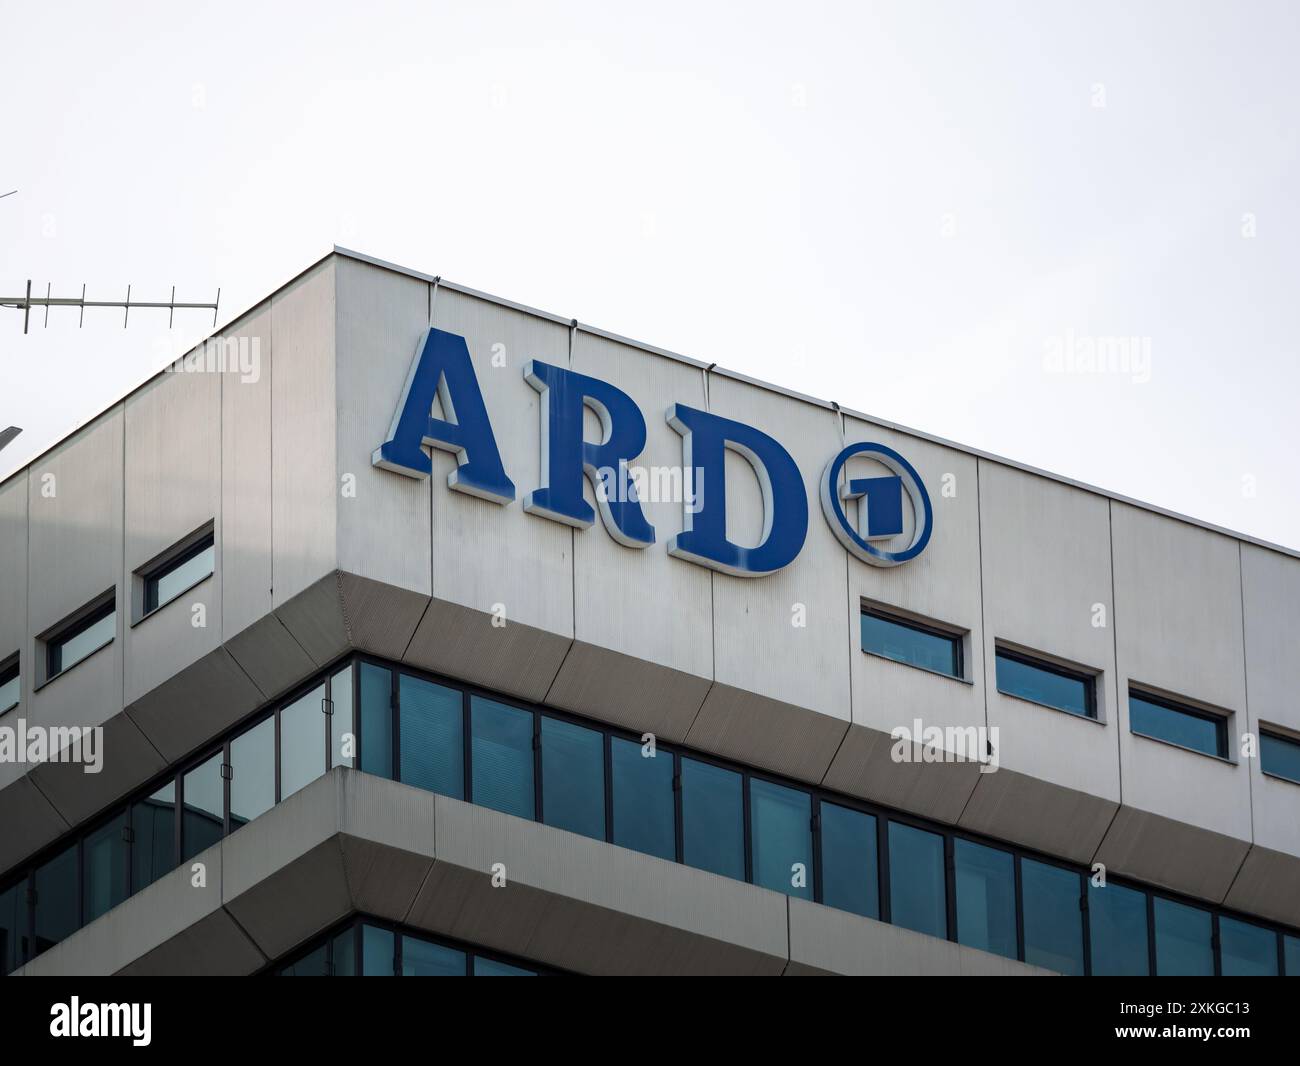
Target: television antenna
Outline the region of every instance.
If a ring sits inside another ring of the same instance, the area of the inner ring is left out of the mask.
[[[132,301],[131,296],[131,284],[127,287],[126,300],[87,300],[84,283],[80,297],[54,297],[49,283],[45,297],[32,296],[32,282],[28,279],[24,296],[0,296],[0,307],[7,307],[22,311],[24,316],[24,334],[28,333],[31,308],[36,307],[45,307],[44,326],[48,327],[49,307],[74,307],[80,309],[79,329],[84,325],[84,312],[86,308],[120,308],[124,310],[124,329],[128,325],[130,309],[169,309],[169,329],[173,323],[175,310],[213,310],[213,328],[216,324],[221,291],[218,287],[216,298],[212,303],[179,302],[175,301],[175,286],[172,287],[171,298],[167,301]]]

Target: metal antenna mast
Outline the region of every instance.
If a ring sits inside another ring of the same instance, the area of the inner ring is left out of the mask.
[[[187,310],[200,309],[213,311],[213,326],[216,326],[220,295],[220,287],[213,303],[176,302],[174,285],[169,301],[132,301],[131,296],[131,286],[128,287],[125,301],[99,300],[86,300],[86,288],[84,284],[80,297],[53,297],[48,283],[46,297],[32,296],[32,282],[27,280],[25,295],[10,297],[0,296],[0,307],[9,307],[24,312],[24,334],[28,333],[31,308],[36,307],[45,307],[44,326],[48,326],[50,306],[80,308],[79,329],[84,323],[84,312],[85,308],[120,308],[124,310],[124,328],[128,325],[130,309],[135,308],[169,309],[169,329],[173,325],[175,309]]]

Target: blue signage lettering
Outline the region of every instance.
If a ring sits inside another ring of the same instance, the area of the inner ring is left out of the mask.
[[[670,544],[669,553],[734,576],[760,576],[781,570],[795,559],[804,544],[808,522],[807,498],[801,474],[792,457],[775,439],[753,427],[677,403],[667,410],[668,423],[683,437],[683,467],[699,471],[704,488],[698,509],[684,508],[684,529]],[[748,548],[732,543],[726,535],[725,451],[729,449],[744,457],[754,470],[762,490],[764,526],[759,546]]]
[[[428,477],[432,471],[431,458],[423,452],[422,444],[455,453],[458,466],[447,476],[450,488],[502,504],[515,500],[515,487],[505,473],[464,337],[430,327],[421,338],[386,440],[372,455],[373,465],[415,478]],[[432,402],[436,394],[449,421],[432,417]]]
[[[761,576],[779,571],[797,558],[807,536],[809,502],[797,463],[777,440],[752,426],[677,403],[667,410],[667,421],[682,438],[682,484],[693,487],[683,505],[683,531],[672,538],[667,549],[674,556],[735,576]],[[594,524],[594,512],[583,496],[583,477],[591,478],[604,526],[616,542],[639,549],[655,543],[655,530],[646,519],[629,466],[644,450],[648,431],[642,413],[630,396],[608,382],[535,360],[524,367],[525,380],[542,395],[540,486],[525,499],[524,510],[582,529]],[[458,463],[447,479],[451,488],[506,505],[515,498],[515,486],[506,475],[464,337],[430,327],[422,336],[385,442],[372,454],[373,465],[415,478],[429,477],[433,467],[425,445],[454,452]],[[934,520],[931,501],[917,471],[896,451],[880,443],[864,442],[847,445],[826,465],[820,487],[822,510],[835,537],[858,559],[876,566],[896,566],[918,556],[930,541]],[[727,538],[726,451],[743,456],[756,474],[762,494],[763,528],[759,543],[749,548]],[[888,469],[887,477],[847,477],[846,462],[861,455]],[[601,419],[602,439],[598,444],[584,441],[584,411],[588,407]],[[910,503],[913,529],[907,546],[891,551],[884,545],[905,533],[904,494]],[[857,528],[848,520],[844,500],[859,500]],[[438,396],[445,419],[432,417],[433,397]]]
[[[643,548],[655,542],[654,530],[643,513],[628,466],[644,449],[647,431],[643,415],[631,397],[607,382],[533,359],[524,369],[524,377],[543,397],[541,416],[541,486],[527,496],[523,509],[582,529],[593,525],[594,512],[583,496],[582,475],[590,476],[605,527],[614,540],[629,547]],[[603,427],[602,444],[584,442],[583,413],[587,406],[597,414]]]

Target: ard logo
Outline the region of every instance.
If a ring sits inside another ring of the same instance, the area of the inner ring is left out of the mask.
[[[665,420],[682,438],[682,469],[696,490],[683,510],[681,529],[666,540],[669,555],[734,576],[757,577],[777,572],[795,561],[808,535],[809,507],[803,474],[787,450],[775,439],[753,426],[681,404],[670,405]],[[628,549],[647,549],[660,539],[644,513],[632,467],[647,443],[645,416],[630,396],[608,382],[536,360],[524,366],[524,379],[541,395],[540,484],[525,496],[522,506],[528,513],[583,529],[594,525],[597,510],[608,534]],[[421,337],[386,437],[371,458],[375,466],[414,478],[428,478],[434,469],[426,447],[452,452],[457,463],[448,477],[448,488],[503,505],[514,503],[518,492],[504,467],[465,337],[430,327]],[[849,444],[829,460],[820,480],[822,512],[836,538],[855,557],[874,566],[893,567],[917,557],[927,547],[933,528],[933,508],[920,475],[902,455],[882,443],[862,442]],[[727,537],[726,452],[742,456],[756,475],[762,493],[763,531],[758,545],[739,545]],[[584,438],[584,410],[592,410],[602,425],[602,439],[595,443]],[[594,510],[583,497],[584,478],[591,482],[599,505]],[[432,414],[436,397],[442,417]]]

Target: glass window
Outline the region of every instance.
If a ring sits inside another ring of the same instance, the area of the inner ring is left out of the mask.
[[[170,781],[149,797],[132,805],[131,814],[133,835],[132,854],[132,891],[139,892],[176,866],[175,825],[175,783]]]
[[[473,803],[528,819],[535,818],[533,743],[533,713],[475,696],[471,702]]]
[[[465,976],[467,967],[465,952],[409,936],[402,936],[402,976]]]
[[[954,859],[958,941],[963,944],[1014,959],[1017,955],[1014,859],[1010,853],[957,837],[954,841]]]
[[[873,816],[822,801],[820,808],[823,890],[823,902],[830,906],[873,918],[879,918],[879,886],[876,820]]]
[[[209,533],[206,537],[176,557],[144,577],[144,613],[148,614],[167,604],[214,573],[215,551],[213,534]]]
[[[275,804],[275,723],[272,715],[231,741],[230,818],[232,831],[270,809]]]
[[[362,974],[366,976],[396,976],[396,936],[391,930],[367,924],[362,928]]]
[[[600,840],[605,839],[604,776],[604,746],[602,733],[543,715],[541,721],[542,793],[542,815],[546,824]]]
[[[41,953],[75,932],[79,926],[77,846],[74,844],[36,870],[34,875],[35,901],[35,941],[33,955]]]
[[[891,920],[894,924],[943,939],[947,937],[947,921],[943,839],[940,835],[892,821],[888,825]]]
[[[1286,976],[1300,976],[1300,938],[1287,935],[1284,938],[1284,962]]]
[[[462,693],[403,673],[399,678],[400,758],[402,781],[433,792],[459,799],[464,799],[464,758]]]
[[[0,713],[5,711],[17,705],[21,698],[20,683],[20,662],[16,659],[10,663],[0,668]]]
[[[1089,880],[1088,888],[1091,959],[1091,973],[1098,976],[1144,976],[1149,974],[1147,915],[1147,893],[1112,883],[1100,888]]]
[[[279,976],[328,976],[327,953],[329,945],[327,941],[294,963],[287,965],[279,972]]]
[[[999,649],[996,655],[996,677],[998,692],[1010,695],[1085,717],[1096,717],[1094,693],[1095,678]]]
[[[1167,701],[1130,692],[1129,705],[1130,730],[1134,733],[1161,740],[1202,753],[1227,758],[1227,720],[1221,716],[1198,711]]]
[[[862,614],[861,629],[863,650],[899,662],[927,669],[955,677],[962,677],[962,638],[865,609]]]
[[[280,710],[280,756],[281,764],[280,785],[282,801],[325,773],[326,724],[323,713],[325,690],[323,683]]]
[[[330,767],[344,766],[353,767],[356,748],[353,683],[353,668],[348,666],[331,677],[330,684],[330,698],[332,702],[332,713],[330,722],[331,744]]]
[[[783,893],[809,899],[814,895],[814,876],[811,823],[811,797],[808,793],[755,778],[750,779],[750,802],[753,878],[755,884]]]
[[[1227,916],[1219,918],[1219,933],[1221,956],[1221,971],[1224,976],[1278,976],[1277,933]]]
[[[224,783],[221,773],[223,754],[218,752],[184,776],[182,784],[182,862],[187,861],[222,838],[224,826]]]
[[[683,838],[683,858],[688,865],[740,880],[745,880],[745,866],[742,779],[740,774],[710,764],[687,758],[681,758],[681,773]]]
[[[389,779],[393,778],[392,674],[389,669],[362,662],[360,669],[361,753],[361,770]]]
[[[1081,877],[1080,873],[1024,858],[1021,865],[1025,955],[1026,962],[1068,975],[1083,975],[1083,945],[1081,901]]]
[[[8,974],[26,961],[27,953],[27,892],[28,884],[25,877],[0,893],[0,976]]]
[[[1266,773],[1300,783],[1300,741],[1261,731],[1260,738],[1260,747],[1261,769]],[[5,701],[0,697],[0,707],[4,706]]]
[[[1211,913],[1207,911],[1156,896],[1153,900],[1157,975],[1212,976],[1214,972]]]
[[[129,893],[129,847],[127,841],[128,812],[125,808],[106,824],[86,835],[83,847],[83,901],[84,923],[89,923],[123,901]]]
[[[331,950],[329,976],[357,976],[356,943],[357,931],[355,926],[350,926],[335,934],[331,941]]]
[[[109,601],[47,642],[47,678],[51,679],[80,662],[113,640],[116,634],[116,618],[115,601]]]
[[[614,736],[611,745],[613,842],[622,846],[672,861],[676,859],[675,800],[673,789],[674,758],[671,753],[655,750],[653,757],[644,754],[644,745]]]
[[[498,961],[478,956],[473,956],[473,976],[537,976],[536,972]]]

